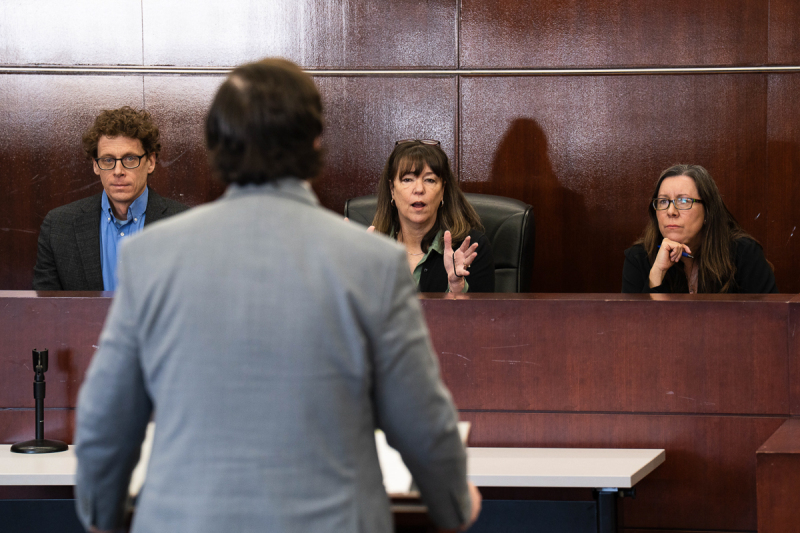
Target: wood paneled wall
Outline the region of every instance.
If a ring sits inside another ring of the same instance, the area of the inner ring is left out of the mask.
[[[39,226],[47,210],[101,190],[80,149],[80,136],[101,109],[129,105],[150,110],[162,128],[164,151],[151,183],[161,193],[192,205],[214,200],[223,188],[210,177],[202,142],[203,115],[224,74],[205,73],[202,67],[228,67],[274,54],[290,58],[311,71],[327,70],[314,76],[325,100],[327,168],[315,186],[323,205],[340,213],[347,198],[370,193],[396,138],[437,138],[451,157],[465,191],[511,196],[533,204],[538,224],[532,288],[536,292],[617,292],[621,285],[622,252],[643,230],[650,191],[660,171],[678,161],[704,164],[714,176],[732,213],[764,246],[782,292],[800,293],[800,249],[796,206],[800,198],[800,71],[772,72],[650,74],[641,69],[625,75],[567,74],[560,69],[675,67],[800,66],[800,9],[794,0],[677,0],[672,2],[537,0],[433,0],[280,1],[230,0],[222,4],[176,0],[77,0],[68,4],[52,1],[0,7],[0,289],[28,289],[31,282]],[[158,66],[186,67],[192,74],[146,70]],[[548,75],[521,74],[518,69],[552,69]],[[63,66],[63,72],[43,74],[42,65]],[[126,67],[111,73],[97,71],[99,66]],[[425,74],[401,72],[410,69],[429,69]]]
[[[800,477],[800,418],[793,418],[784,423],[757,452],[757,489],[758,511],[758,533],[779,533],[796,531],[800,522],[800,492],[797,488]]]

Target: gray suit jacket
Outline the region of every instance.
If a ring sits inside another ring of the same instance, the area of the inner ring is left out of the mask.
[[[444,527],[455,528],[469,517],[465,451],[458,436],[456,411],[442,382],[403,249],[384,237],[370,234],[317,205],[315,195],[298,180],[286,179],[274,184],[230,188],[220,200],[194,209],[131,238],[122,248],[117,291],[78,401],[76,443],[78,462],[76,496],[82,522],[108,529],[119,522],[130,476],[152,410],[156,429],[146,483],[139,497],[133,532],[191,531],[195,533],[227,531],[314,532],[391,532],[392,522],[375,448],[374,428],[382,428],[413,474],[434,520]]]
[[[51,210],[46,216],[41,226],[38,242],[37,262],[34,268],[33,290],[104,291],[101,264],[100,237],[101,193]],[[154,190],[150,189],[145,214],[145,226],[188,209],[185,205],[158,195]]]

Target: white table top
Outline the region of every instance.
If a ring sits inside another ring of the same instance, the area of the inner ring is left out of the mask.
[[[44,454],[28,454],[12,453],[10,449],[11,445],[0,445],[0,486],[19,485],[39,486],[52,485],[74,485],[75,481],[76,459],[72,445],[67,451]]]
[[[599,488],[630,488],[665,461],[665,449],[612,449],[570,448],[468,448],[468,478],[479,487],[540,487]]]
[[[468,478],[479,487],[547,487],[630,488],[665,461],[665,451],[661,449],[600,449],[552,448],[468,448]],[[10,452],[10,445],[0,445],[0,485],[73,485],[76,461],[72,447],[66,452],[46,454],[19,454]]]

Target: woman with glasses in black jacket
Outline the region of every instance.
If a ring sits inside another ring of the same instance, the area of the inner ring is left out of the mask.
[[[761,245],[742,229],[725,205],[714,181],[706,169],[698,165],[675,165],[664,171],[657,182],[649,208],[649,222],[641,238],[625,252],[622,293],[777,293],[773,268],[765,258]]]

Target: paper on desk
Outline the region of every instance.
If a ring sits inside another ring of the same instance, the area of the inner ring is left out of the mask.
[[[155,422],[150,422],[147,427],[145,438],[142,444],[139,461],[132,474],[131,481],[129,485],[129,495],[133,497],[137,496],[141,489],[144,483],[152,445],[155,426]]]
[[[383,482],[387,493],[392,496],[399,495],[413,495],[412,488],[413,479],[411,474],[404,463],[399,453],[387,443],[385,434],[380,430],[375,431],[376,446],[380,465],[383,476]],[[470,422],[458,422],[458,429],[462,442],[466,445],[467,440],[471,426]]]

